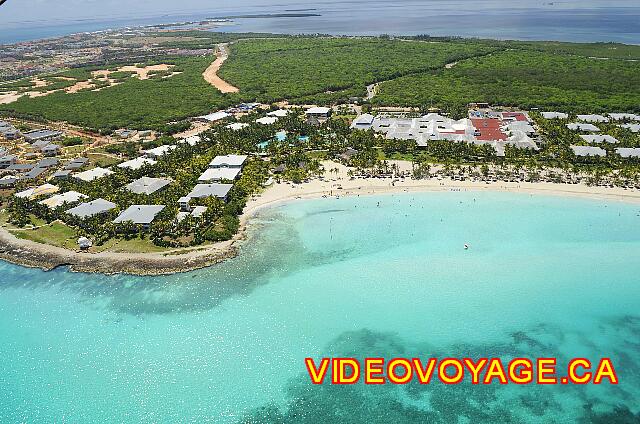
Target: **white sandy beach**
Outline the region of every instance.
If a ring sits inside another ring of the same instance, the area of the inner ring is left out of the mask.
[[[237,235],[231,240],[210,245],[155,253],[78,252],[16,238],[5,229],[0,227],[0,244],[4,245],[0,252],[0,258],[23,265],[51,269],[63,264],[69,265],[73,271],[111,273],[125,273],[145,275],[168,274],[206,267],[235,256],[238,246],[245,238],[253,217],[262,209],[301,199],[346,196],[381,195],[397,193],[459,191],[529,193],[533,195],[576,196],[601,200],[640,203],[640,191],[627,190],[620,188],[591,187],[581,184],[482,182],[430,179],[424,180],[381,178],[352,178],[347,175],[348,168],[338,163],[324,162],[325,170],[338,169],[337,173],[329,171],[324,179],[315,179],[303,184],[275,183],[249,200],[241,218],[241,228]],[[410,163],[398,161],[397,165],[402,172],[410,169]]]

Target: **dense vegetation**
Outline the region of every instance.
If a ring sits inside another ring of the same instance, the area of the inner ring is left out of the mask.
[[[381,38],[278,37],[261,34],[225,34],[196,31],[156,33],[161,42],[176,48],[212,48],[217,42],[230,42],[231,55],[220,71],[220,76],[241,89],[237,94],[222,94],[203,80],[202,73],[212,61],[212,57],[190,57],[156,58],[155,62],[177,65],[171,70],[182,73],[165,79],[161,73],[145,81],[119,74],[121,84],[98,91],[84,90],[74,94],[59,92],[36,98],[24,98],[0,108],[13,113],[69,122],[90,128],[108,131],[120,127],[161,129],[167,123],[202,114],[241,102],[255,100],[267,103],[285,99],[295,103],[342,103],[353,97],[364,98],[367,84],[381,82],[379,93],[371,102],[375,105],[428,107],[437,106],[456,115],[464,114],[468,102],[484,102],[528,108],[545,108],[585,112],[640,110],[640,62],[633,61],[640,57],[640,47],[606,43],[586,44],[481,40],[449,38],[413,37],[407,40]],[[43,77],[61,88],[74,83],[56,77],[72,77],[79,81],[88,80],[92,68],[83,68]],[[2,87],[26,91],[30,83],[25,79]]]
[[[435,73],[427,73],[399,78],[381,85],[379,97],[375,98],[375,104],[420,106],[433,104],[441,106],[456,105],[462,106],[477,101],[500,105],[518,106],[526,109],[537,108],[579,112],[630,111],[640,111],[640,63],[618,60],[601,60],[575,56],[558,55],[535,51],[511,50],[500,52],[481,58],[461,62],[452,68]]]

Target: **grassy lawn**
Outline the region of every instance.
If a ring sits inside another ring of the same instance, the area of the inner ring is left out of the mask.
[[[10,230],[12,234],[21,239],[29,240],[40,243],[45,244],[73,249],[76,243],[76,231],[60,222],[55,222],[50,225],[31,230]]]
[[[94,153],[89,153],[87,155],[91,163],[95,164],[96,166],[103,167],[109,167],[113,165],[117,164],[121,162],[121,160],[112,157]]]
[[[115,239],[108,242],[103,246],[97,246],[96,251],[106,251],[118,253],[149,253],[162,252],[168,250],[168,249],[154,245],[149,239],[142,239],[136,238],[131,240]]]

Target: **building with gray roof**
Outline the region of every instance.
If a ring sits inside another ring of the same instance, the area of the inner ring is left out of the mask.
[[[22,180],[30,180],[39,178],[41,176],[49,170],[46,168],[35,167],[21,177]]]
[[[226,200],[229,192],[232,188],[233,184],[215,184],[197,184],[194,188],[186,197],[192,198],[196,198],[215,197],[221,199]]]
[[[640,115],[638,115],[630,113],[609,113],[608,116],[614,120],[620,121],[624,120],[635,121],[640,121]]]
[[[131,222],[135,224],[140,225],[147,230],[158,214],[165,208],[165,205],[132,205],[120,214],[113,222],[118,223]]]
[[[599,132],[600,130],[599,128],[592,124],[578,123],[569,123],[571,124],[567,124],[567,128],[574,131],[591,132]]]
[[[602,115],[593,114],[589,114],[587,115],[577,115],[577,119],[585,122],[594,123],[604,123],[609,122],[609,118],[606,117]]]
[[[9,166],[7,169],[8,171],[12,171],[20,173],[28,172],[32,170],[35,166],[34,164],[30,163],[13,163],[15,164]]]
[[[55,156],[59,154],[61,150],[61,146],[56,144],[50,144],[41,149],[43,155],[48,156]]]
[[[72,160],[65,165],[65,169],[70,170],[76,170],[81,168],[87,164],[88,160],[88,158],[81,157]]]
[[[570,145],[571,148],[576,156],[585,157],[606,157],[606,151],[599,147],[588,146],[584,146]]]
[[[56,171],[51,177],[53,179],[64,179],[69,178],[70,175],[72,171],[70,170],[58,170],[60,171]]]
[[[568,119],[569,115],[565,113],[557,112],[542,112],[541,114],[543,118],[548,119]]]
[[[89,202],[83,203],[75,207],[68,210],[67,211],[68,214],[73,215],[80,218],[84,218],[101,214],[105,213],[116,208],[117,206],[116,204],[101,198]]]
[[[172,181],[171,179],[157,178],[153,178],[144,176],[134,181],[126,186],[126,189],[136,194],[150,195],[160,190],[170,184]]]
[[[373,115],[369,114],[362,114],[353,120],[351,127],[353,129],[367,130],[372,128],[373,122],[375,118]]]
[[[223,156],[217,156],[209,163],[209,168],[242,168],[247,160],[248,156],[244,155],[227,155]]]
[[[616,144],[619,143],[619,139],[618,141],[615,137],[608,135],[580,135],[580,138],[589,143],[593,143],[597,144],[604,143]]]
[[[26,141],[32,144],[38,141],[50,141],[61,137],[64,134],[60,131],[56,131],[47,129],[40,130],[34,130],[23,134]]]
[[[624,124],[620,127],[628,129],[633,132],[636,133],[640,132],[640,124]]]
[[[43,168],[50,168],[58,165],[59,164],[59,160],[54,158],[43,158],[43,159],[39,161],[36,165],[36,167]]]
[[[4,169],[8,168],[16,163],[17,159],[18,158],[14,155],[8,155],[0,157],[0,169]]]
[[[618,148],[614,150],[617,154],[624,158],[640,158],[640,148]]]

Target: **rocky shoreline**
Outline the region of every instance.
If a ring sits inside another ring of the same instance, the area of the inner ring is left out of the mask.
[[[70,271],[84,273],[98,273],[107,275],[126,274],[141,276],[156,276],[187,272],[208,267],[235,257],[238,253],[239,245],[246,237],[246,229],[244,226],[232,240],[201,248],[185,249],[184,253],[173,251],[165,253],[148,253],[144,254],[103,252],[97,253],[75,251],[25,240],[19,239],[4,229],[0,229],[0,259],[17,265],[49,271],[53,270],[59,267],[68,267]]]

